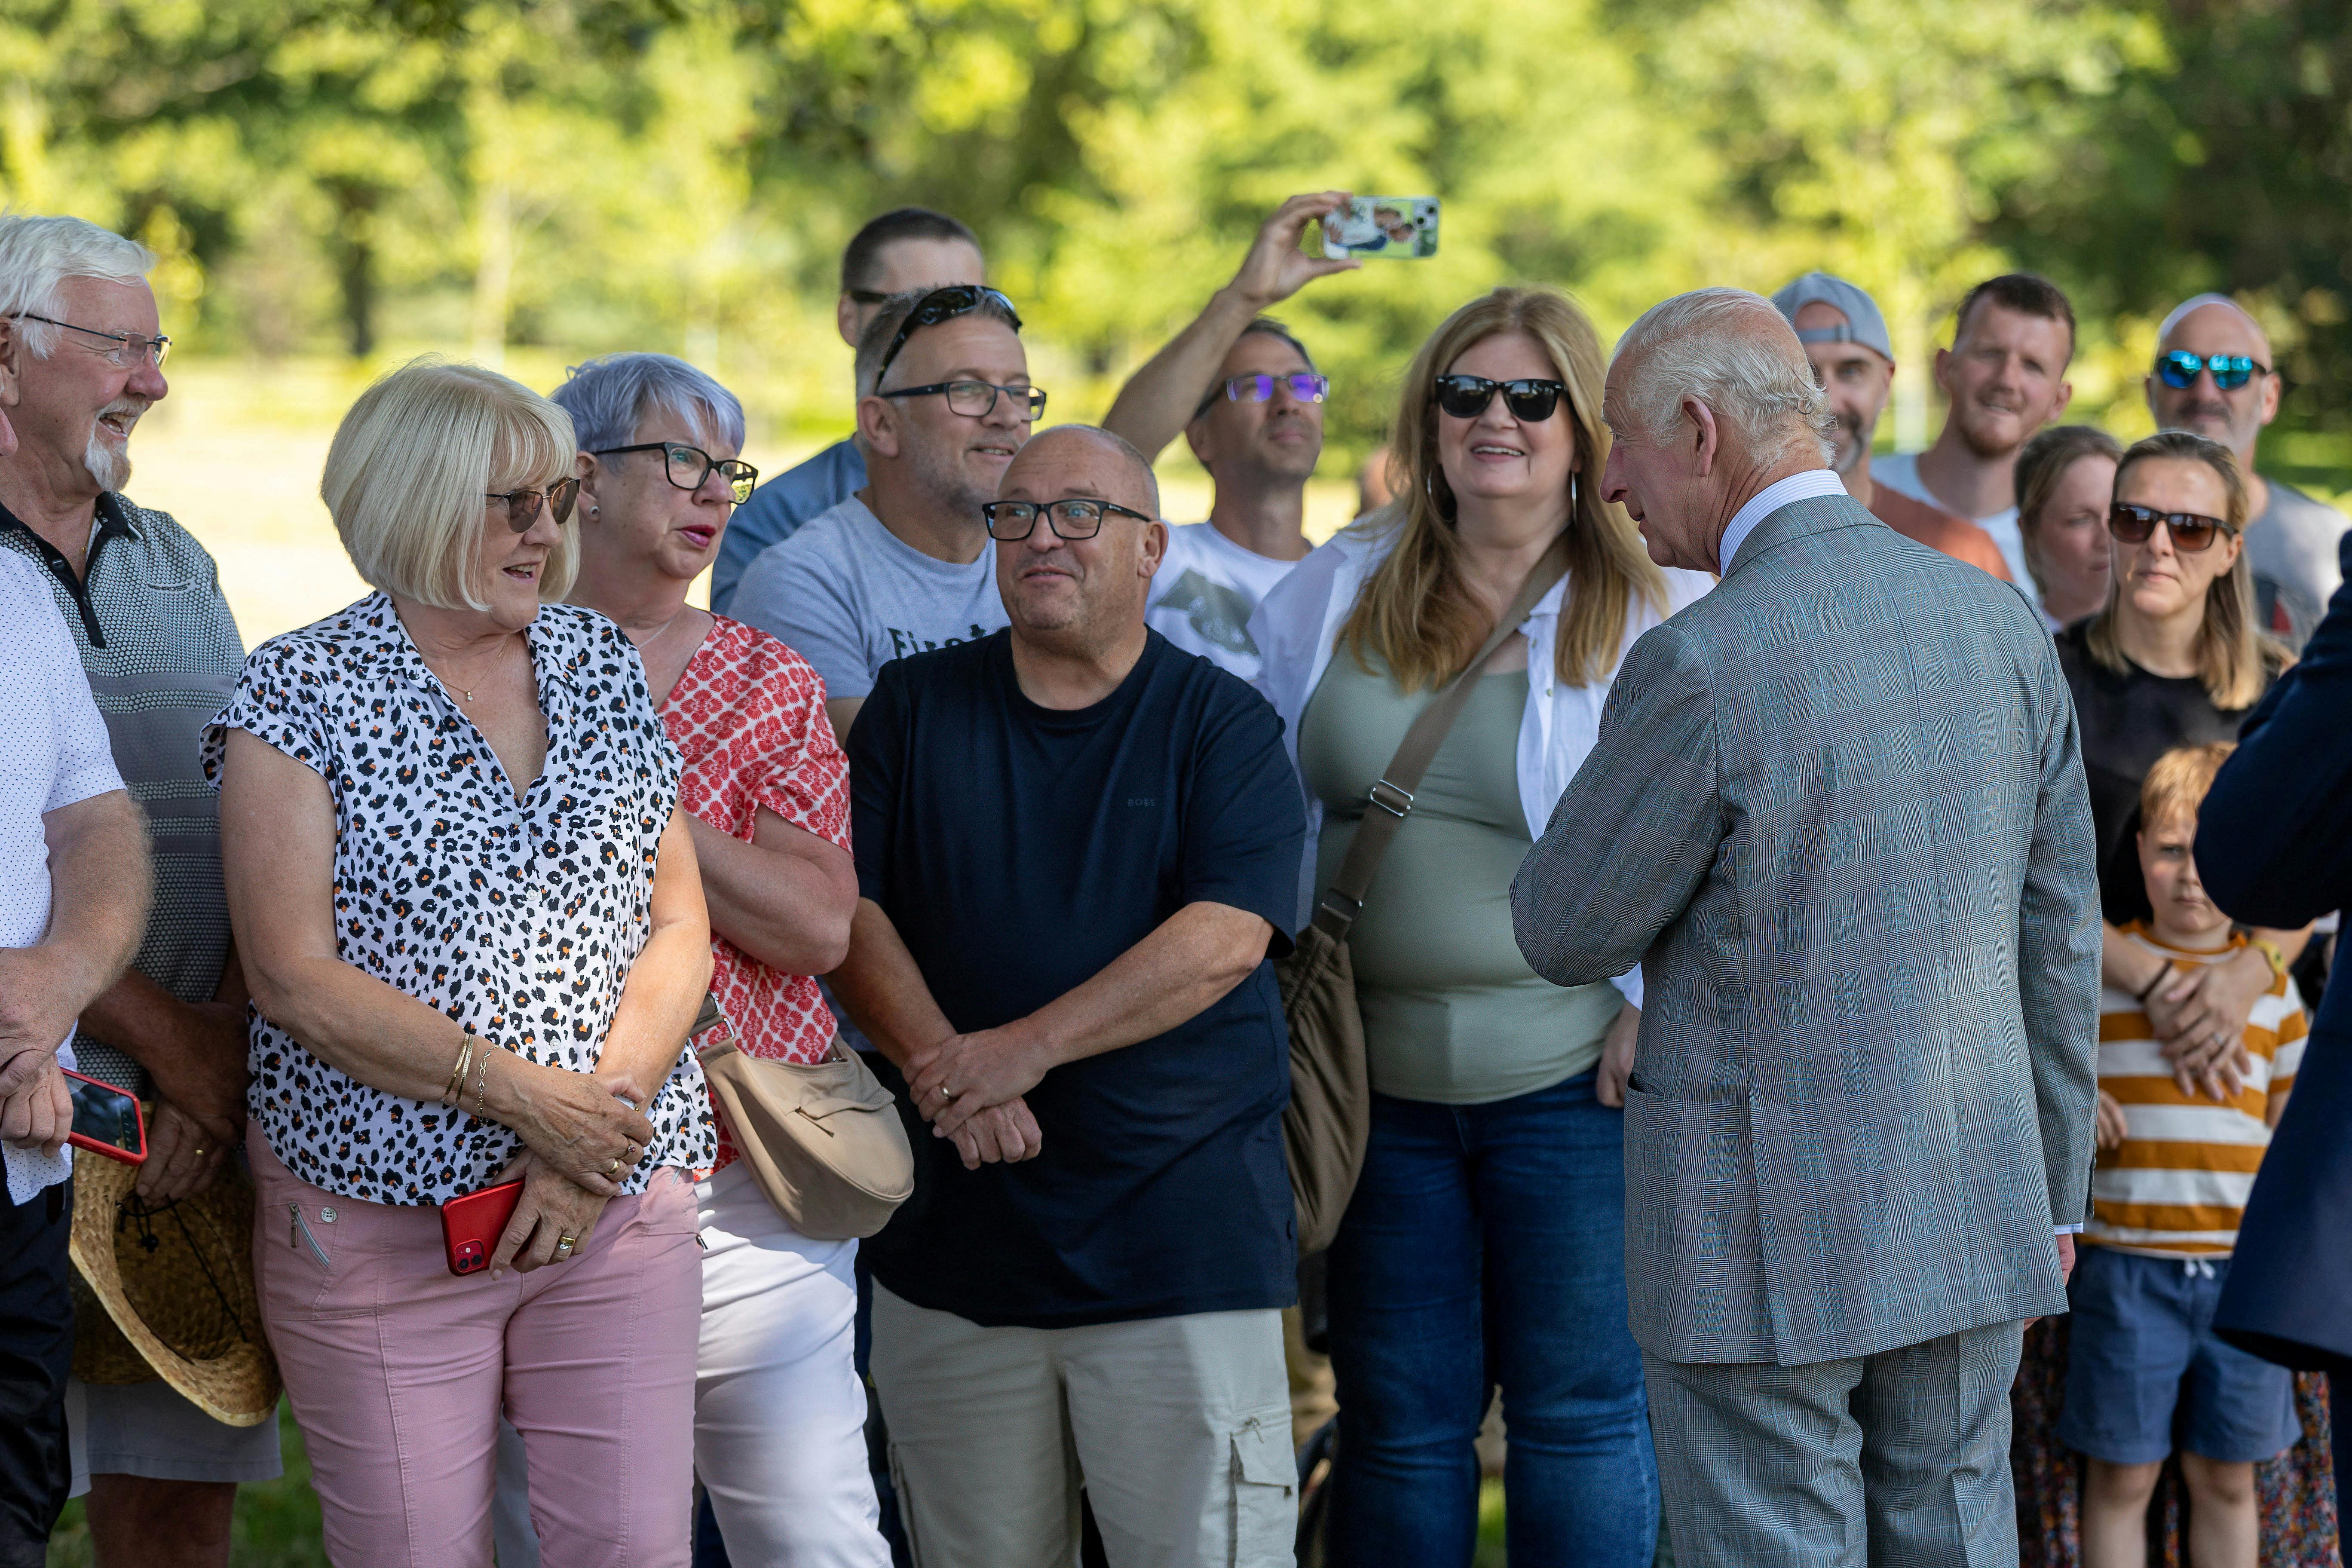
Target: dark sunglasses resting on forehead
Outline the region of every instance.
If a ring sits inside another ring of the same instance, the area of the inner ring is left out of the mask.
[[[2159,378],[2167,386],[2182,391],[2194,385],[2201,370],[2210,369],[2216,386],[2222,390],[2234,390],[2245,384],[2252,376],[2271,374],[2270,367],[2244,354],[2217,354],[2203,356],[2178,349],[2158,356],[2156,367]]]
[[[1261,373],[1230,377],[1213,386],[1195,408],[1195,419],[1206,414],[1219,401],[1265,403],[1273,400],[1277,387],[1286,388],[1292,397],[1301,403],[1319,404],[1325,401],[1330,384],[1328,377],[1314,373],[1292,373],[1279,375]]]
[[[2108,531],[2117,542],[2136,545],[2147,542],[2159,522],[2166,527],[2174,550],[2192,554],[2210,548],[2218,537],[2236,532],[2224,521],[2206,515],[2185,512],[2165,512],[2132,503],[2114,502],[2107,520]]]
[[[897,330],[877,369],[875,383],[877,389],[913,331],[977,310],[984,300],[992,300],[1000,304],[1010,319],[1009,324],[1017,334],[1023,325],[1008,297],[994,289],[971,285],[955,285],[933,289],[919,300]]]
[[[1566,389],[1562,382],[1552,379],[1523,379],[1502,382],[1465,374],[1451,374],[1436,378],[1433,398],[1443,413],[1460,419],[1475,419],[1486,410],[1497,392],[1502,393],[1512,416],[1525,423],[1540,423],[1550,418]]]
[[[503,492],[487,492],[486,499],[504,503],[508,524],[516,534],[528,532],[537,521],[543,501],[551,507],[553,521],[560,526],[569,521],[579,489],[579,479],[568,476],[543,489],[527,488]]]

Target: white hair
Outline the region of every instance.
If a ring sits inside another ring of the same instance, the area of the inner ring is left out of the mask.
[[[67,279],[81,278],[124,283],[142,281],[156,264],[156,255],[142,244],[76,217],[0,214],[0,317],[15,319],[28,314],[55,317],[60,312],[60,288]],[[25,321],[17,328],[27,349],[36,358],[47,359],[54,353],[60,329],[42,321]]]
[[[1654,445],[1671,439],[1684,398],[1695,398],[1757,449],[1806,447],[1828,461],[1836,423],[1792,329],[1768,299],[1740,289],[1709,288],[1679,295],[1649,309],[1619,341],[1611,366],[1630,365],[1620,398],[1622,417],[1631,427],[1618,432]]]

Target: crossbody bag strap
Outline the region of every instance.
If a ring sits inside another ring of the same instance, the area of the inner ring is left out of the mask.
[[[1313,923],[1336,939],[1343,939],[1360,914],[1364,898],[1388,849],[1412,809],[1415,792],[1491,656],[1522,624],[1536,605],[1567,572],[1569,542],[1563,531],[1532,568],[1513,602],[1464,670],[1436,693],[1416,717],[1382,776],[1370,788],[1368,806],[1339,870],[1314,911]]]

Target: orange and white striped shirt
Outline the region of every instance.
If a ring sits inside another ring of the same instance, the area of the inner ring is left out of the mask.
[[[2083,1240],[2131,1252],[2169,1258],[2227,1256],[2232,1249],[2242,1212],[2271,1132],[2266,1118],[2270,1103],[2290,1089],[2305,1047],[2306,1018],[2292,979],[2282,976],[2255,1004],[2244,1036],[2252,1067],[2240,1093],[2226,1102],[2180,1092],[2139,1002],[2113,987],[2103,992],[2097,1071],[2099,1086],[2121,1104],[2128,1130],[2122,1146],[2101,1153],[2093,1185],[2094,1208]],[[2210,952],[2182,951],[2153,942],[2144,921],[2122,927],[2124,936],[2180,967],[2217,963],[2244,948],[2248,939],[2234,932],[2228,946]]]

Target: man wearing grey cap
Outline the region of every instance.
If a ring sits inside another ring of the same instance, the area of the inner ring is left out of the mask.
[[[1865,290],[1844,279],[1816,270],[1796,279],[1774,294],[1771,300],[1794,329],[1838,425],[1832,437],[1832,465],[1851,497],[1899,534],[1980,568],[2006,582],[2011,577],[1993,537],[1974,523],[1871,479],[1871,449],[1876,426],[1889,398],[1895,362],[1883,315]]]
[[[2259,476],[2254,466],[2260,432],[2278,413],[2281,386],[2266,332],[2249,312],[2226,295],[2203,292],[2179,304],[2162,322],[2155,363],[2146,380],[2147,403],[2159,428],[2189,430],[2226,445],[2235,453],[2247,487],[2249,521],[2244,537],[2263,627],[2300,649],[2342,579],[2337,544],[2352,523],[2344,514],[2278,479]]]

